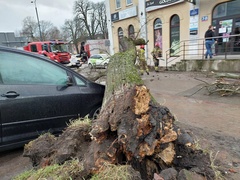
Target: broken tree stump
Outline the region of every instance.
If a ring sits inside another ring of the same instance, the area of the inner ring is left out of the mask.
[[[174,123],[175,119],[168,108],[160,105],[155,102],[148,89],[143,84],[143,82],[134,64],[136,57],[136,51],[135,46],[132,41],[124,38],[121,44],[125,51],[117,54],[111,57],[108,68],[105,94],[101,112],[98,118],[93,121],[90,129],[81,127],[88,130],[86,131],[81,131],[85,137],[87,131],[92,141],[88,139],[85,151],[81,148],[83,143],[83,138],[81,138],[81,144],[77,143],[75,145],[69,142],[65,144],[64,149],[69,149],[63,156],[59,153],[64,151],[60,148],[61,137],[65,138],[65,141],[72,141],[68,138],[73,137],[75,142],[77,137],[71,134],[78,130],[73,131],[67,130],[63,133],[68,136],[60,136],[56,142],[57,146],[53,145],[49,151],[43,158],[47,158],[54,162],[60,162],[53,158],[60,156],[61,164],[63,159],[68,160],[72,158],[76,158],[81,157],[84,168],[84,173],[82,173],[85,179],[90,176],[102,172],[107,164],[122,165],[131,165],[135,170],[140,172],[142,179],[153,179],[155,173],[159,174],[164,170],[173,167],[178,172],[184,169],[195,172],[200,170],[200,176],[207,179],[214,179],[214,174],[210,166],[210,160],[208,155],[199,150],[192,149],[193,139],[185,132],[176,127]]]

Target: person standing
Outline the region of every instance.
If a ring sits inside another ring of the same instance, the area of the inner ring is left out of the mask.
[[[213,55],[212,50],[212,45],[213,45],[215,40],[214,39],[213,37],[215,36],[214,34],[213,27],[211,24],[208,29],[205,33],[205,46],[206,48],[205,59],[207,59],[209,55],[210,59],[211,59]]]
[[[155,43],[155,46],[152,52],[151,53],[153,57],[154,65],[155,72],[159,72],[159,58],[162,57],[162,51],[157,43]]]
[[[144,73],[145,70],[146,72],[149,76],[149,70],[146,62],[145,55],[145,49],[143,44],[142,46],[141,44],[140,49],[137,50],[137,55],[139,59],[140,72],[142,76]]]

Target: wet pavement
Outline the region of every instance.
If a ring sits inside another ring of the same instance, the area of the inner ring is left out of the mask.
[[[224,179],[233,180],[240,180],[240,125],[239,127],[240,119],[240,95],[229,96],[227,97],[222,97],[218,94],[213,94],[209,95],[207,90],[204,86],[208,85],[205,82],[213,84],[217,80],[213,77],[208,77],[206,73],[186,72],[176,72],[166,71],[157,73],[153,72],[148,75],[143,76],[144,83],[149,89],[156,101],[169,108],[171,112],[175,117],[176,121],[175,124],[182,129],[186,130],[191,133],[196,141],[196,146],[211,155],[212,161],[224,177]],[[223,179],[218,177],[215,179]]]
[[[149,89],[154,98],[162,105],[167,106],[170,110],[175,116],[178,121],[194,126],[212,131],[219,132],[226,135],[240,138],[240,128],[239,124],[240,120],[240,96],[238,95],[230,96],[226,97],[222,97],[218,94],[208,95],[208,92],[204,86],[206,86],[206,82],[211,83],[215,82],[215,77],[207,77],[207,75],[203,73],[189,72],[177,72],[165,71],[157,73],[153,72],[148,75],[144,75],[142,78],[145,84]]]

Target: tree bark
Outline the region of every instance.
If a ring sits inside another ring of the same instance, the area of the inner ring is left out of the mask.
[[[51,143],[48,152],[44,149],[40,158],[39,152],[43,148],[37,148],[33,151],[34,147],[42,143],[35,141],[29,144],[25,150],[25,155],[34,160],[36,164],[50,164],[56,162],[61,164],[65,161],[76,157],[82,161],[84,165],[83,177],[103,171],[106,164],[126,165],[130,165],[136,170],[140,172],[142,179],[153,179],[154,173],[158,174],[163,170],[173,167],[179,171],[185,168],[194,172],[201,169],[200,174],[204,174],[209,179],[213,179],[214,174],[210,167],[210,161],[208,155],[199,150],[195,151],[192,147],[194,143],[193,139],[188,133],[181,130],[174,125],[174,117],[167,107],[161,106],[153,99],[148,89],[143,84],[143,82],[134,64],[136,57],[136,51],[135,46],[132,41],[124,38],[121,43],[122,46],[125,51],[117,54],[111,57],[108,68],[105,95],[102,109],[98,118],[93,121],[92,125],[82,125],[79,127],[69,128],[59,137],[55,143]]]
[[[154,172],[160,172],[161,169],[172,165],[175,155],[175,148],[173,143],[171,143],[177,139],[178,134],[173,125],[174,119],[168,108],[161,106],[154,101],[151,96],[148,89],[144,86],[141,78],[134,64],[136,57],[136,53],[135,46],[132,42],[125,39],[121,46],[126,50],[111,57],[108,69],[106,87],[104,101],[101,112],[98,119],[93,123],[91,132],[90,133],[92,140],[89,151],[85,156],[85,169],[92,173],[99,173],[102,169],[105,163],[118,164],[130,163],[136,169],[141,172],[142,179],[152,179]]]

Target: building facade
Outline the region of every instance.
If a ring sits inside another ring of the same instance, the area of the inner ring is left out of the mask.
[[[181,51],[179,47],[182,41],[187,40],[189,44],[194,43],[196,39],[203,39],[206,31],[209,25],[216,27],[215,34],[217,36],[227,36],[218,40],[222,42],[221,46],[225,47],[225,43],[228,43],[229,49],[227,50],[233,53],[240,53],[235,41],[231,44],[227,38],[228,35],[239,34],[240,20],[240,0],[159,0],[105,0],[107,11],[109,36],[111,47],[111,54],[121,51],[121,47],[119,45],[119,39],[125,36],[135,38],[144,38],[148,43],[146,46],[146,56],[148,60],[148,64],[153,64],[151,58],[151,52],[155,44],[159,45],[163,52],[163,59],[166,59],[167,53],[170,57],[178,56]],[[188,47],[189,54],[193,53],[200,47],[193,47],[201,45],[196,44]],[[218,52],[220,53],[225,49],[223,48]]]

